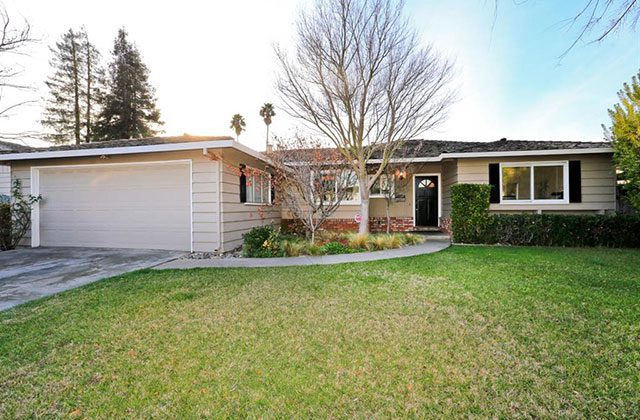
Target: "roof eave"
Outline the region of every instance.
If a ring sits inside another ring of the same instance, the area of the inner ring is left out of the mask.
[[[553,149],[522,151],[502,151],[480,152],[465,152],[443,153],[438,156],[430,157],[398,158],[388,160],[392,163],[417,163],[440,162],[445,159],[449,159],[495,157],[515,157],[561,155],[592,154],[613,153],[613,148],[607,147],[601,148],[567,149]],[[382,159],[369,159],[368,164],[377,164],[382,163]]]
[[[260,160],[266,160],[266,157],[261,153],[256,151],[233,140],[211,141],[172,143],[149,145],[86,149],[65,150],[57,151],[24,152],[0,154],[0,161],[36,160],[40,159],[82,157],[86,157],[108,155],[119,155],[163,152],[182,151],[203,149],[214,149],[233,148]]]

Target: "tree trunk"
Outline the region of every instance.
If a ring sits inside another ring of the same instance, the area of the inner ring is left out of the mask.
[[[361,199],[360,210],[361,220],[359,224],[359,233],[364,234],[369,233],[369,196],[368,181],[365,173],[364,181],[360,175],[359,179],[360,195]]]
[[[75,143],[80,145],[81,141],[81,136],[80,131],[81,123],[80,108],[79,104],[80,100],[79,87],[80,82],[79,79],[78,56],[77,55],[78,53],[76,43],[74,38],[71,43],[72,47],[72,57],[74,92],[74,129]]]
[[[266,146],[265,151],[269,152],[269,124],[266,124]]]
[[[85,142],[89,144],[91,137],[91,46],[87,40],[87,52],[86,50],[87,58],[87,81],[86,104],[86,133]]]
[[[390,229],[390,200],[387,199],[386,202],[386,233],[389,234],[390,234],[391,230]]]

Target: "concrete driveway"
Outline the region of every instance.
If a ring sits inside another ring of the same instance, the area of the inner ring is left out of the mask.
[[[0,310],[4,310],[16,305],[35,299],[64,291],[108,277],[119,275],[130,271],[151,267],[180,257],[185,252],[153,250],[89,248],[65,248],[61,247],[51,248],[41,247],[0,252]]]

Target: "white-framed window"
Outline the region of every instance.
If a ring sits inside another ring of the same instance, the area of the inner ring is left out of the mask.
[[[341,204],[360,204],[360,196],[358,179],[354,171],[325,171],[321,172],[321,181],[325,187],[322,189],[327,191],[324,198],[328,202],[333,202],[338,195],[338,191],[342,188],[345,190]]]
[[[253,204],[271,204],[271,177],[269,173],[252,168],[247,168],[246,173],[246,203]]]
[[[390,195],[389,193],[393,194],[395,187],[395,179],[393,175],[382,174],[378,178],[374,183],[370,191],[370,198],[384,198]]]
[[[516,163],[500,163],[500,204],[552,204],[569,203],[568,161],[559,162],[538,162]]]

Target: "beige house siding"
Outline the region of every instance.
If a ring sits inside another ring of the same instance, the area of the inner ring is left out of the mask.
[[[281,214],[280,207],[271,205],[260,205],[240,202],[240,180],[236,169],[241,163],[260,170],[265,169],[265,163],[232,149],[224,149],[222,153],[223,161],[220,168],[222,176],[221,200],[223,233],[222,237],[223,251],[229,251],[242,246],[242,235],[254,227],[269,224],[280,225]]]
[[[616,190],[616,177],[611,154],[585,154],[581,155],[566,155],[496,158],[480,158],[458,159],[457,167],[458,183],[488,183],[488,164],[493,163],[555,161],[581,160],[582,203],[556,204],[491,204],[490,210],[494,212],[536,212],[573,214],[614,212],[616,208],[615,194]]]
[[[452,209],[451,192],[451,186],[458,182],[457,161],[449,161],[447,162],[443,162],[442,167],[442,177],[441,181],[442,191],[442,218],[450,218]]]
[[[218,188],[218,163],[204,156],[201,151],[189,151],[187,152],[170,152],[118,155],[111,156],[107,159],[101,159],[97,157],[87,157],[48,159],[24,161],[14,161],[12,165],[12,177],[21,179],[24,193],[31,194],[31,167],[36,166],[53,166],[99,164],[111,164],[141,162],[155,162],[177,160],[192,160],[191,182],[192,194],[192,213],[193,251],[214,252],[220,248],[218,222],[218,203],[216,199]],[[30,232],[28,232],[22,245],[30,245]]]
[[[0,163],[0,195],[9,195],[11,188],[11,168],[9,165],[5,165]]]

